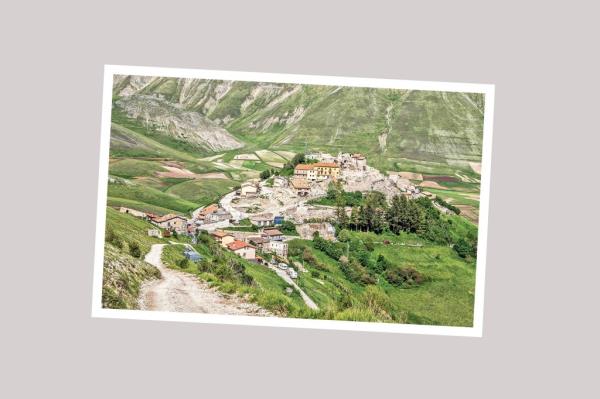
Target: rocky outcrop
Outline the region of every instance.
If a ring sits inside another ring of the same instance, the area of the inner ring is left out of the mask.
[[[142,125],[163,133],[178,140],[186,142],[198,148],[202,148],[214,151],[222,151],[244,147],[242,143],[224,129],[198,112],[187,110],[180,105],[169,102],[157,95],[144,95],[139,94],[124,97],[116,101],[116,105],[130,118],[138,120]]]

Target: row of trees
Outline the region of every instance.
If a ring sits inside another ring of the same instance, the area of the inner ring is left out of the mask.
[[[453,232],[453,223],[452,219],[444,217],[428,197],[421,197],[417,199],[409,199],[404,196],[394,196],[389,203],[384,194],[374,191],[365,195],[361,202],[360,206],[353,206],[349,215],[346,210],[347,204],[347,194],[339,184],[331,184],[328,190],[328,196],[336,197],[336,220],[338,229],[346,229],[357,231],[373,232],[379,234],[388,231],[397,234],[404,232],[416,234],[425,239],[443,245],[452,245],[460,256],[465,258],[476,256],[477,248],[476,229],[468,230],[466,234],[462,231],[463,237],[458,237],[458,233]]]

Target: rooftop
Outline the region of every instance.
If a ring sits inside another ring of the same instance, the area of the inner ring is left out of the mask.
[[[227,245],[227,246],[230,250],[235,251],[244,248],[248,247],[252,247],[251,245],[239,240],[236,240]]]
[[[265,229],[264,228],[263,233],[268,236],[272,236],[283,235],[283,233],[277,229]]]
[[[202,209],[199,213],[201,215],[206,215],[214,212],[218,210],[219,208],[217,204],[211,204]]]
[[[187,220],[183,217],[178,215],[172,214],[168,214],[163,216],[154,218],[153,220],[158,223],[164,222],[170,220],[177,218],[184,220]]]
[[[317,165],[315,164],[297,164],[295,168],[295,170],[311,170],[313,169],[313,165]]]
[[[336,163],[324,162],[319,162],[312,165],[315,167],[322,167],[335,168],[339,168],[339,167]]]
[[[221,238],[228,236],[230,236],[232,235],[228,233],[220,230],[216,230],[210,234],[216,237]]]
[[[299,189],[308,189],[311,187],[306,179],[291,179],[291,184],[294,188]]]

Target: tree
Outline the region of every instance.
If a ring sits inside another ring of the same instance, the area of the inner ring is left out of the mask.
[[[268,169],[266,170],[265,170],[260,173],[260,177],[262,180],[266,180],[267,179],[271,176],[272,172],[272,171]]]
[[[345,228],[348,224],[348,217],[346,213],[345,206],[345,204],[342,196],[338,194],[336,201],[336,214],[337,222],[340,228]]]
[[[348,230],[342,229],[340,229],[337,235],[338,241],[342,242],[346,242],[350,240],[350,236]]]

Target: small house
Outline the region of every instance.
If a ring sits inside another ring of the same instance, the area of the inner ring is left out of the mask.
[[[272,226],[273,224],[273,214],[269,213],[263,213],[265,214],[260,214],[254,215],[249,218],[252,225],[259,226],[259,227]]]
[[[283,233],[277,229],[273,228],[268,228],[270,229],[263,229],[262,233],[265,237],[271,241],[276,240],[274,241],[279,241],[283,240]]]
[[[179,233],[185,233],[187,228],[187,219],[181,216],[173,214],[168,214],[163,216],[155,218],[151,221],[157,226],[168,230],[175,231]]]
[[[266,238],[261,236],[252,236],[247,238],[248,242],[253,245],[257,248],[262,250],[264,247],[266,243],[267,245],[270,241]]]
[[[254,260],[256,256],[255,249],[253,246],[243,241],[238,240],[234,240],[234,241],[228,244],[227,247],[228,249],[244,259]]]
[[[274,253],[278,256],[282,258],[287,258],[288,252],[288,245],[286,242],[273,240],[274,241],[269,241],[265,246],[265,251]]]
[[[214,223],[226,220],[231,220],[232,218],[232,214],[221,208],[216,211],[210,214],[205,217],[205,221],[208,223]]]
[[[120,207],[119,210],[119,212],[129,214],[136,217],[141,218],[146,218],[147,216],[147,214],[143,212],[130,208],[124,207]]]
[[[218,210],[219,208],[217,204],[210,204],[198,212],[197,217],[197,219],[202,220],[204,220],[207,216],[212,214]]]
[[[302,197],[307,196],[310,192],[310,187],[309,183],[306,179],[302,178],[295,178],[291,179],[291,185],[294,190],[298,196]]]
[[[216,241],[224,247],[227,247],[227,245],[236,240],[235,239],[230,233],[225,232],[221,230],[215,230],[215,231],[211,233],[211,235],[215,240]]]

